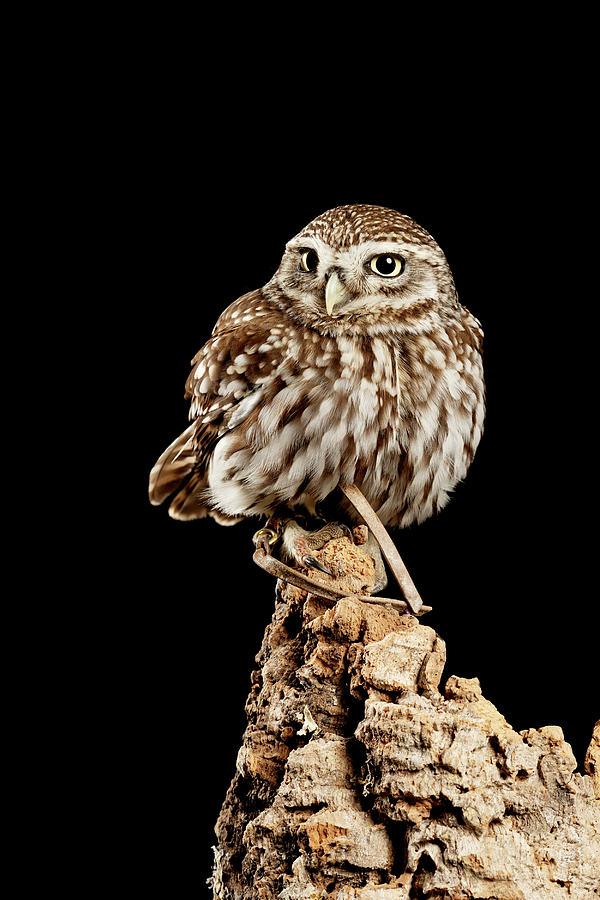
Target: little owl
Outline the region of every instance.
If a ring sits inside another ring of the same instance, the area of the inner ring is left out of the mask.
[[[191,424],[161,455],[150,475],[150,500],[157,505],[174,493],[168,512],[176,519],[189,520],[209,515],[226,525],[250,516],[274,516],[282,511],[316,515],[328,497],[339,500],[338,484],[356,484],[386,526],[401,527],[426,519],[445,505],[453,488],[466,474],[483,431],[484,389],[481,349],[483,335],[479,323],[459,301],[449,266],[437,242],[411,218],[396,211],[374,205],[348,205],[325,211],[288,243],[278,269],[268,284],[237,299],[220,316],[210,338],[194,359],[186,386]]]

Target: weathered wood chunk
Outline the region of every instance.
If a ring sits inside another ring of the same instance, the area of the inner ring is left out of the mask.
[[[260,651],[246,708],[248,721],[234,776],[216,826],[215,870],[211,881],[214,900],[521,900],[591,900],[600,896],[600,725],[596,725],[582,775],[559,726],[516,731],[483,695],[478,680],[450,676],[442,686],[446,645],[433,629],[411,616],[352,597],[331,603],[278,583],[276,608]],[[341,561],[344,548],[338,539],[334,556],[350,577],[356,564],[358,579],[366,573],[356,547]]]

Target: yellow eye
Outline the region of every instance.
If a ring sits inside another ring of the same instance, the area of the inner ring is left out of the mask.
[[[370,268],[377,274],[384,277],[394,277],[402,273],[404,266],[404,260],[400,255],[386,254],[381,254],[370,259]]]
[[[316,270],[319,262],[317,253],[313,249],[301,250],[300,265],[301,269],[308,273]]]

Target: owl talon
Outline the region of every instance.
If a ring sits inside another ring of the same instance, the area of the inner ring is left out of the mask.
[[[325,544],[334,539],[346,536],[352,540],[352,535],[350,530],[347,526],[340,523],[329,523],[316,531],[308,531],[292,518],[285,522],[282,533],[282,541],[284,554],[290,559],[304,565],[309,565],[331,575],[333,574],[326,569],[315,559],[313,552],[321,549]]]
[[[334,578],[334,576],[330,569],[329,569],[317,560],[314,556],[310,555],[304,555],[302,559],[303,564],[307,566],[313,567],[326,574]]]

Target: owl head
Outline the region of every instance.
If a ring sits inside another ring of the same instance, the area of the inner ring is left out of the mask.
[[[421,320],[426,321],[433,306],[456,306],[458,302],[451,272],[443,252],[429,233],[408,216],[384,207],[356,204],[334,208],[318,216],[288,242],[279,268],[265,289],[265,293],[299,322],[330,333],[375,331],[392,323],[396,326],[403,323],[407,329],[417,328]]]

